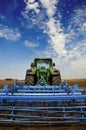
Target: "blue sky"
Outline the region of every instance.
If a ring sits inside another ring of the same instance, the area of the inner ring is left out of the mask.
[[[20,79],[24,79],[26,69],[29,68],[31,62],[33,62],[34,57],[49,57],[53,58],[54,62],[56,63],[56,67],[61,71],[62,78],[86,78],[86,0],[2,0],[4,1],[0,1],[0,79],[11,78]]]

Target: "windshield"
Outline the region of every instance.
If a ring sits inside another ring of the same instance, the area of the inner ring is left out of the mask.
[[[48,60],[38,60],[37,63],[37,68],[42,69],[48,69],[50,66],[50,61]]]

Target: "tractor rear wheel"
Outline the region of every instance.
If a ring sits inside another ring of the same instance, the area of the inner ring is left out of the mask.
[[[35,84],[35,74],[29,70],[26,71],[25,81],[25,85],[32,86],[36,85]]]
[[[58,86],[61,82],[61,76],[59,71],[58,70],[54,72],[51,74],[51,85]]]

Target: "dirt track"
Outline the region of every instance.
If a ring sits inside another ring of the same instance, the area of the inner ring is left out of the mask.
[[[52,125],[54,126],[50,125],[45,126],[47,125],[40,125],[42,126],[38,125],[27,126],[23,125],[19,126],[9,125],[7,125],[3,126],[5,125],[1,126],[0,125],[0,130],[48,130],[46,129],[51,130],[86,130],[86,124],[81,124],[83,125],[79,124],[74,124],[70,125],[71,124],[67,125]]]

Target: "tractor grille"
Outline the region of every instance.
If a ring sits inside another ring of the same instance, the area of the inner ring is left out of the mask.
[[[43,77],[47,77],[47,72],[43,72],[45,73],[40,73],[40,77],[43,76]]]

